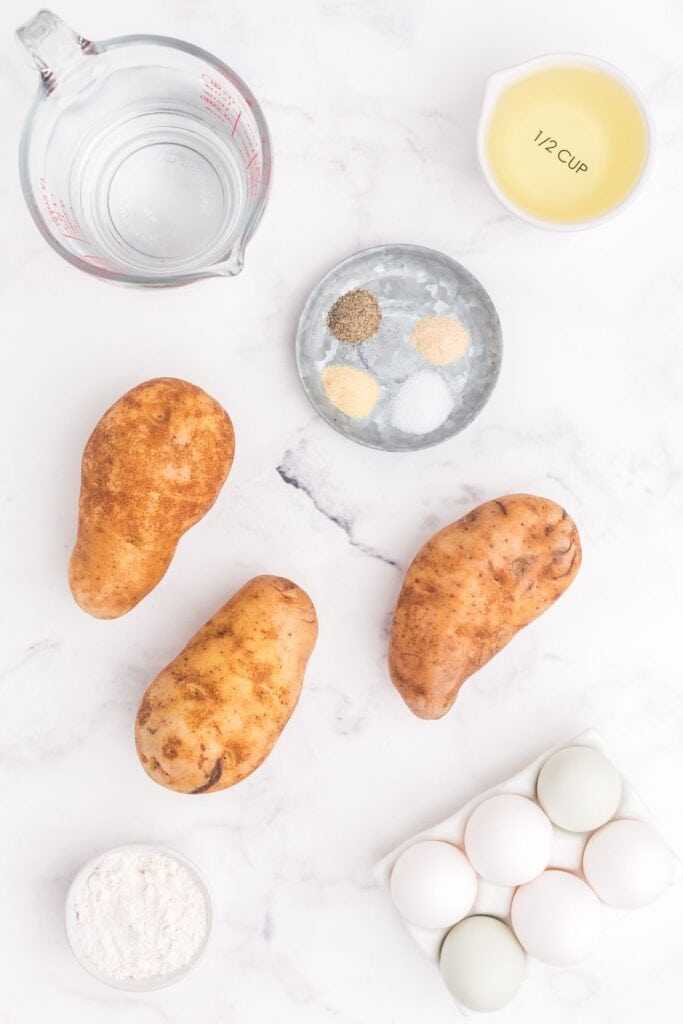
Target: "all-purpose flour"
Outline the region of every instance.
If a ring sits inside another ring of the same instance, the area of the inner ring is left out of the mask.
[[[194,957],[205,936],[207,928],[207,908],[204,894],[191,871],[174,858],[156,850],[115,851],[105,856],[84,882],[75,897],[76,926],[75,937],[79,953],[100,972],[118,981],[139,980],[171,974],[186,966]]]

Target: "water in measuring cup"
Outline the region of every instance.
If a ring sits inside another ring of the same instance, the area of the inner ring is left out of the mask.
[[[71,167],[69,192],[81,226],[100,258],[124,273],[187,272],[202,269],[223,258],[236,238],[249,196],[246,169],[227,131],[217,131],[192,109],[157,109],[149,105],[145,108],[125,111],[112,120],[94,127],[82,142]]]

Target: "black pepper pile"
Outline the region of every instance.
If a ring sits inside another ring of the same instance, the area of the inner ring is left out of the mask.
[[[339,341],[350,344],[356,344],[367,340],[375,334],[379,327],[382,317],[379,304],[374,294],[366,289],[354,289],[339,297],[330,309],[327,318],[328,327],[333,336]]]

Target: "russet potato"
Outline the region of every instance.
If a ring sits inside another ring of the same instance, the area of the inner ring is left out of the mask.
[[[69,564],[69,582],[73,596],[82,609],[99,618],[115,618],[128,612],[159,582],[167,570],[181,536],[211,509],[231,468],[234,452],[234,431],[229,417],[220,404],[198,387],[179,379],[161,378],[142,383],[125,394],[102,416],[86,445],[83,456],[77,540]]]
[[[422,719],[438,719],[450,709],[464,681],[499,651],[523,628],[550,606],[569,587],[581,564],[581,548],[576,525],[562,508],[548,499],[522,494],[491,500],[439,531],[421,548],[407,571],[394,613],[388,657],[391,680],[411,710]]]
[[[194,635],[185,648],[150,684],[141,702],[136,721],[136,745],[143,768],[156,783],[181,793],[205,793],[221,790],[241,781],[258,767],[269,754],[297,704],[308,660],[318,636],[315,608],[307,594],[291,580],[264,574],[249,581]]]

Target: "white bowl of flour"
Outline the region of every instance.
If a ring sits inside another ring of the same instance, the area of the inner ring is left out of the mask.
[[[167,986],[179,980],[193,968],[206,948],[212,925],[212,903],[208,886],[195,866],[183,856],[162,846],[150,844],[135,844],[115,848],[87,862],[74,879],[66,897],[66,930],[69,943],[76,958],[83,968],[100,981],[120,989],[146,991]]]

